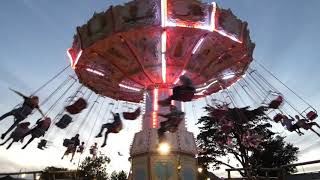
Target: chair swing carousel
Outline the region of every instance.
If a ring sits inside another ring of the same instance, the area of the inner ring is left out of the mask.
[[[92,140],[94,131],[103,123],[101,117],[107,119],[111,117],[111,111],[115,110],[115,101],[135,103],[135,109],[121,110],[123,118],[127,120],[135,120],[143,113],[143,131],[161,128],[161,123],[165,121],[165,117],[158,117],[158,114],[171,112],[165,104],[158,104],[158,100],[165,100],[170,97],[169,104],[175,104],[181,110],[181,102],[188,102],[201,98],[207,99],[211,97],[214,101],[206,103],[217,108],[213,115],[219,119],[221,124],[221,131],[228,133],[233,126],[236,119],[226,118],[226,107],[240,108],[250,105],[263,108],[264,113],[268,116],[271,121],[284,123],[284,119],[295,113],[302,119],[294,119],[303,129],[312,131],[320,136],[312,127],[318,123],[314,122],[318,116],[317,111],[309,104],[283,83],[259,63],[252,63],[255,44],[251,42],[246,22],[242,22],[230,11],[219,8],[215,3],[205,4],[195,0],[166,0],[156,1],[139,0],[127,3],[123,6],[110,7],[107,11],[100,13],[95,13],[88,23],[78,28],[72,46],[67,52],[70,59],[72,68],[76,75],[69,76],[65,68],[36,91],[33,96],[47,88],[63,74],[67,76],[47,97],[40,97],[40,106],[47,110],[43,117],[52,117],[52,126],[45,132],[37,148],[42,149],[55,140],[58,132],[63,136],[69,138],[79,133],[81,141],[85,138],[84,144],[89,147],[88,141]],[[183,84],[182,76],[188,77],[192,82],[192,91],[181,91],[174,99],[171,90]],[[243,136],[249,147],[258,148],[259,138],[253,132],[248,132]],[[294,95],[303,105],[296,107],[284,96],[288,92]],[[267,78],[274,79],[287,89],[287,92],[280,92]],[[141,148],[132,149],[131,156],[135,156],[150,150],[142,145]],[[185,127],[180,119],[176,128],[169,128],[172,135]],[[86,130],[87,123],[94,124],[87,138],[81,136],[82,131]],[[197,153],[194,147],[184,149],[180,147],[180,152],[184,150],[192,156]],[[221,139],[221,143],[232,143],[232,137],[225,139]],[[93,122],[90,118],[98,108],[98,114]],[[67,139],[63,145],[68,148],[73,143]],[[137,134],[132,146],[137,147],[139,142]],[[152,141],[158,142],[152,135]],[[13,138],[13,142],[17,142],[17,138]],[[149,142],[149,138],[142,139]],[[262,71],[268,74],[263,76]],[[288,131],[293,131],[287,126]]]

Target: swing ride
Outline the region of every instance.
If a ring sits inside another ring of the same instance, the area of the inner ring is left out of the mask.
[[[318,115],[316,110],[259,63],[253,60],[253,52],[255,45],[250,38],[247,23],[240,20],[230,11],[218,7],[216,3],[206,4],[196,0],[136,0],[122,5],[111,7],[104,12],[97,13],[85,24],[77,28],[72,47],[66,51],[76,76],[69,76],[53,90],[49,96],[40,98],[40,106],[30,106],[21,105],[12,113],[4,115],[0,121],[11,114],[16,119],[14,127],[18,126],[5,142],[12,138],[15,143],[27,135],[32,134],[30,142],[35,138],[44,137],[38,145],[39,149],[46,148],[48,142],[55,142],[55,133],[60,132],[66,136],[75,135],[84,131],[87,124],[93,124],[87,140],[80,143],[79,136],[63,140],[63,144],[67,149],[64,155],[84,152],[89,143],[93,133],[98,133],[99,126],[103,125],[97,137],[102,137],[102,130],[108,129],[105,135],[105,146],[108,133],[119,133],[122,129],[122,120],[118,118],[116,123],[103,124],[99,117],[105,118],[120,113],[125,120],[137,120],[142,113],[142,130],[135,134],[130,153],[132,175],[133,179],[156,179],[163,176],[162,170],[171,171],[166,175],[173,179],[188,174],[190,179],[196,179],[197,165],[195,157],[198,153],[193,134],[187,131],[185,119],[185,103],[202,98],[206,100],[206,104],[216,108],[212,116],[224,118],[228,107],[238,108],[242,106],[261,107],[270,121],[277,123],[281,122],[290,131],[295,131],[294,127],[310,130],[320,136],[313,126],[320,127],[315,121]],[[42,121],[52,118],[52,124],[38,124],[29,131],[28,124],[18,124],[32,114],[33,107],[44,107],[47,111],[43,114]],[[275,88],[269,78],[285,88],[303,104],[296,108],[286,97],[286,93]],[[248,132],[242,137],[248,146],[257,147],[258,139],[253,132]],[[31,95],[29,99],[47,87],[70,68],[66,67]],[[235,121],[223,119],[221,123],[221,130],[226,133],[232,128]],[[97,155],[98,148],[96,143],[90,150],[93,156]],[[94,121],[88,121],[96,109],[98,113]],[[133,106],[126,108],[118,107],[128,102]],[[105,97],[113,99],[111,103],[105,104]],[[29,110],[27,114],[23,114],[25,106]],[[288,119],[292,113],[299,116]],[[41,133],[31,134],[37,130]],[[229,139],[220,143],[233,141]],[[166,143],[159,144],[160,140]],[[296,125],[291,123],[297,121]]]

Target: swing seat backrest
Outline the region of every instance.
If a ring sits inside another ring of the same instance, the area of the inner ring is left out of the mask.
[[[318,116],[316,112],[312,111],[311,111],[307,113],[306,116],[308,119],[312,121],[313,120],[317,118]]]
[[[181,91],[180,93],[174,100],[180,101],[187,102],[192,100],[195,94],[195,91],[191,90],[184,90],[186,91]]]
[[[72,117],[66,114],[64,115],[63,116],[59,121],[59,122],[56,123],[56,126],[62,129],[66,128],[72,121]]]
[[[48,118],[42,121],[41,122],[41,126],[40,126],[43,131],[47,131],[49,128],[51,124],[51,119]]]
[[[278,109],[281,105],[283,102],[283,97],[282,96],[278,96],[278,97],[270,102],[269,107],[270,108],[274,109]]]
[[[68,147],[71,142],[71,140],[69,139],[64,139],[63,144],[64,147]]]
[[[136,119],[140,116],[141,110],[140,106],[139,108],[138,108],[133,112],[125,112],[123,113],[123,117],[128,120],[135,120]]]
[[[11,137],[12,137],[14,141],[19,141],[29,130],[29,128],[24,128],[18,127],[18,129],[17,127],[11,135]]]
[[[121,123],[112,129],[111,130],[112,133],[119,133],[123,128],[123,124]]]
[[[282,114],[278,114],[274,116],[273,120],[277,123],[281,121],[283,119],[283,115]]]
[[[66,107],[67,112],[69,112],[71,114],[77,114],[79,113],[87,107],[87,103],[85,99],[81,98],[79,98],[75,103],[71,105]]]
[[[33,131],[32,136],[36,138],[40,138],[42,135],[43,137],[46,131],[44,129],[40,128],[36,128],[36,129],[37,130]]]

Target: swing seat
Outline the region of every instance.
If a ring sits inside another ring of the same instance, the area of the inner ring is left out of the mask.
[[[73,142],[69,139],[64,139],[63,144],[64,147],[69,147],[69,145]]]
[[[20,123],[18,126],[24,129],[27,129],[30,124],[30,122],[23,122],[25,123]]]
[[[44,136],[46,131],[44,129],[40,128],[36,128],[35,131],[32,132],[32,136],[36,138],[40,138],[40,137]]]
[[[283,118],[283,115],[278,113],[278,114],[275,115],[273,119],[276,123],[280,122]]]
[[[273,100],[270,102],[268,107],[272,109],[277,109],[282,105],[283,101],[283,97],[282,96],[278,96],[275,100]]]
[[[316,112],[315,111],[311,111],[307,113],[306,116],[308,119],[312,121],[313,120],[317,118],[318,116]]]
[[[118,133],[123,129],[123,125],[121,124],[119,124],[119,125],[111,129],[111,132],[114,133]]]
[[[45,119],[41,121],[40,129],[41,129],[45,132],[46,131],[50,128],[51,124],[51,122],[52,122],[50,118],[45,118]]]
[[[56,126],[62,129],[65,129],[72,121],[72,117],[66,114],[64,115],[63,116],[59,121],[59,122],[56,123]]]
[[[180,101],[185,102],[193,101],[192,100],[195,94],[195,90],[193,89],[189,89],[191,90],[181,90],[172,100]]]
[[[124,119],[130,120],[134,120],[138,118],[139,117],[141,112],[141,108],[140,107],[138,108],[133,112],[124,112],[123,115]]]
[[[21,128],[19,127],[13,131],[11,135],[12,138],[14,142],[17,142],[23,138],[23,137],[29,130],[28,126],[27,128]]]
[[[81,98],[79,98],[75,103],[71,105],[66,107],[67,112],[69,112],[71,114],[77,114],[79,113],[87,107],[87,103],[85,99]]]

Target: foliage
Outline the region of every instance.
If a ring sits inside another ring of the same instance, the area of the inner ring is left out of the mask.
[[[110,159],[106,156],[99,156],[95,158],[90,157],[86,157],[79,167],[80,175],[81,177],[85,177],[87,179],[93,179],[94,177],[98,180],[101,180],[108,179],[108,175],[106,171],[106,165],[110,163]]]
[[[123,171],[118,172],[118,173],[114,171],[111,175],[110,179],[113,180],[127,180],[127,174]]]
[[[286,144],[284,141],[284,137],[278,136],[276,136],[276,137],[270,140],[263,143],[262,145],[265,149],[262,151],[254,151],[251,157],[251,161],[253,166],[259,168],[257,167],[270,168],[279,167],[279,166],[288,164],[293,163],[293,162],[298,160],[297,156],[298,152],[299,149],[291,144]],[[297,170],[293,167],[291,167],[286,169],[288,174],[289,173],[293,173]],[[255,173],[261,176],[262,176],[266,173],[263,172],[259,170]],[[271,176],[277,176],[277,172],[269,172],[270,177]]]
[[[252,169],[252,167],[264,167],[262,166],[273,167],[288,164],[296,160],[298,149],[290,144],[286,144],[282,138],[278,136],[274,137],[276,135],[269,129],[273,126],[269,123],[269,119],[265,114],[265,108],[261,107],[256,109],[250,109],[249,107],[239,108],[232,108],[219,106],[215,107],[208,106],[204,108],[208,113],[208,115],[201,117],[198,122],[200,131],[199,135],[197,137],[198,147],[202,150],[199,154],[198,161],[204,168],[209,169],[209,164],[214,168],[219,168],[220,165],[224,165],[230,168],[235,168],[227,164],[230,162],[223,162],[217,159],[232,155],[242,166],[243,168]],[[240,172],[243,176],[249,176],[254,175],[259,172],[248,171]],[[248,133],[251,134],[251,140],[255,141],[253,146],[247,140],[246,138]],[[281,155],[285,155],[287,156],[280,161],[275,159]],[[279,156],[270,153],[275,150],[278,150]],[[225,128],[226,123],[230,125],[228,128]],[[262,158],[258,161],[256,159],[258,158]],[[287,172],[293,172],[292,169]],[[270,162],[266,162],[267,158]]]
[[[51,179],[51,177],[49,176],[51,176],[49,172],[56,172],[67,171],[69,170],[65,168],[61,168],[50,166],[52,167],[46,167],[43,171],[43,172],[40,177],[40,179],[45,179],[43,180]],[[59,173],[55,174],[55,177],[58,179],[64,179],[71,178],[73,174],[65,172],[67,173]]]

